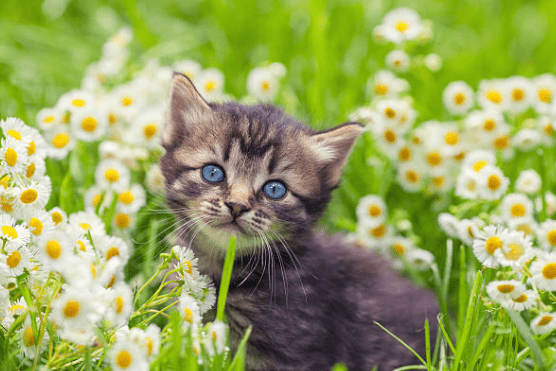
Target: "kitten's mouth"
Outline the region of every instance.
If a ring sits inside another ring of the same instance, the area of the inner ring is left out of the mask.
[[[239,233],[243,234],[247,234],[245,230],[238,224],[236,220],[231,220],[233,221],[221,223],[215,227],[219,229],[220,230],[225,231],[229,233],[233,233],[235,234]]]

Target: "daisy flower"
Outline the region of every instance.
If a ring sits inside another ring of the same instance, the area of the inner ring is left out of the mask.
[[[507,195],[503,198],[501,203],[499,209],[501,216],[504,220],[521,219],[532,218],[534,209],[532,201],[525,195],[521,193],[512,193]]]
[[[70,228],[73,231],[76,238],[81,237],[85,235],[90,232],[93,237],[98,235],[102,236],[105,235],[105,227],[104,223],[100,217],[93,212],[94,211],[88,210],[90,211],[82,211],[74,213],[70,215],[68,220]]]
[[[140,208],[144,206],[146,202],[146,193],[144,189],[141,185],[137,184],[133,184],[129,189],[119,193],[118,196],[118,202],[117,206],[118,210],[127,213],[133,213],[137,212]]]
[[[66,157],[70,150],[74,148],[75,144],[75,139],[70,132],[69,128],[65,127],[59,127],[45,133],[45,139],[48,143],[47,156],[56,159],[62,159]]]
[[[96,324],[100,319],[102,313],[105,309],[97,298],[99,297],[88,290],[78,287],[67,286],[59,296],[52,301],[52,307],[51,318],[59,327],[57,333],[61,338],[78,344],[87,345],[92,345],[95,338],[95,331]]]
[[[129,142],[132,143],[149,148],[156,148],[160,146],[160,132],[163,126],[165,118],[161,110],[153,109],[139,115],[136,121],[130,131]]]
[[[73,114],[70,119],[70,125],[72,134],[78,139],[88,142],[99,140],[106,134],[108,127],[108,121],[106,115],[100,110],[98,108],[90,107],[90,108],[82,110]]]
[[[165,179],[163,175],[160,166],[157,164],[153,164],[147,172],[145,182],[149,191],[154,194],[158,194],[164,192],[165,186]]]
[[[437,72],[442,68],[443,62],[442,58],[437,54],[435,53],[430,53],[425,56],[424,61],[424,65],[432,72]]]
[[[545,74],[538,76],[532,80],[533,88],[534,89],[533,106],[538,113],[545,114],[550,113],[552,109],[552,105],[556,91],[556,77],[552,74]]]
[[[459,238],[458,233],[458,227],[459,220],[451,214],[447,213],[440,213],[438,217],[438,223],[443,232],[451,238]]]
[[[556,328],[556,312],[549,313],[545,312],[541,312],[540,314],[531,321],[531,328],[533,332],[538,335],[542,335],[550,332]]]
[[[60,229],[64,229],[67,225],[68,221],[68,217],[65,211],[64,211],[59,207],[55,207],[49,211],[50,216],[52,221],[54,224],[54,226],[59,228]]]
[[[397,176],[397,181],[406,191],[411,192],[418,192],[423,186],[425,173],[424,175],[423,167],[419,165],[415,162],[405,162],[398,167]]]
[[[17,247],[28,244],[30,240],[30,234],[24,226],[20,225],[16,225],[16,220],[10,216],[4,214],[0,214],[0,238],[3,240],[8,242],[9,244]]]
[[[195,81],[202,70],[202,66],[198,62],[191,60],[183,60],[174,63],[173,68],[174,71],[182,74],[188,77],[191,81]]]
[[[466,167],[462,167],[462,169],[456,180],[455,194],[460,197],[464,199],[468,199],[473,200],[479,198],[479,180],[480,176],[474,171]]]
[[[137,114],[144,106],[144,102],[136,86],[131,82],[125,85],[121,85],[114,89],[107,98],[111,102],[107,105],[114,108],[115,117],[120,117],[125,121],[131,122],[135,121]],[[108,122],[110,123],[110,116]]]
[[[17,174],[24,173],[25,171],[28,159],[26,144],[19,140],[18,140],[11,136],[7,136],[6,138],[1,140],[0,157],[0,173]]]
[[[182,294],[178,300],[178,310],[181,316],[184,321],[184,324],[187,328],[192,325],[197,325],[201,320],[201,315],[199,310],[199,306],[194,298],[187,294]]]
[[[396,132],[401,134],[406,132],[410,129],[414,122],[416,117],[416,111],[411,106],[410,102],[404,99],[385,99],[378,102],[376,110],[380,114],[381,120],[385,127],[390,128]]]
[[[11,137],[24,143],[27,148],[34,134],[26,124],[18,118],[10,117],[6,119],[0,120],[0,127],[5,137]]]
[[[368,87],[372,92],[375,96],[382,98],[394,98],[404,91],[408,89],[408,85],[407,81],[399,78],[390,71],[386,70],[379,70],[368,82]]]
[[[494,252],[495,257],[501,266],[508,266],[518,268],[530,260],[534,256],[534,252],[531,239],[521,232],[511,230],[502,237],[502,246]]]
[[[487,285],[486,289],[487,293],[494,301],[503,306],[507,306],[509,302],[513,301],[513,299],[517,298],[525,292],[526,288],[524,284],[519,281],[515,280],[501,280],[499,281],[492,281]]]
[[[219,70],[215,68],[210,68],[200,72],[195,84],[198,89],[200,94],[208,101],[213,101],[217,100],[221,97],[223,93],[224,83],[224,77],[223,73]]]
[[[127,371],[131,370],[138,371],[149,371],[149,366],[144,352],[141,348],[140,345],[127,339],[117,339],[113,345],[109,353],[109,362],[113,370],[118,371]]]
[[[107,191],[98,186],[99,185],[94,185],[86,191],[84,197],[84,206],[86,210],[96,210],[97,207],[100,207],[101,214],[103,210],[111,205],[112,201],[115,196],[115,192],[111,191]]]
[[[52,189],[50,178],[46,176],[37,181],[33,182],[26,186],[16,188],[17,202],[15,206],[20,212],[23,215],[31,213],[34,214],[45,207],[50,197]]]
[[[37,251],[37,260],[44,265],[57,271],[60,271],[67,262],[70,257],[73,256],[73,242],[70,237],[65,232],[59,231],[51,231],[53,232],[44,233],[38,241],[36,245]]]
[[[527,128],[525,128],[518,131],[511,140],[513,146],[522,151],[530,151],[538,147],[541,143],[542,138],[540,133],[536,130]]]
[[[62,124],[64,113],[58,108],[44,108],[37,113],[36,120],[39,128],[43,131],[49,131],[54,127]]]
[[[414,268],[419,271],[423,271],[430,268],[434,261],[434,256],[429,251],[421,249],[415,248],[415,249],[408,251],[405,257],[406,261]]]
[[[96,248],[102,256],[104,261],[108,261],[117,256],[121,259],[123,264],[127,262],[130,256],[130,250],[126,242],[122,239],[118,237],[114,236],[103,235],[93,236],[94,243]]]
[[[554,141],[554,134],[556,130],[556,123],[554,119],[548,116],[542,116],[536,120],[536,129],[541,135],[541,144],[548,147],[553,145]]]
[[[537,253],[537,260],[533,262],[530,268],[530,271],[532,275],[530,279],[533,284],[540,290],[552,291],[556,291],[556,253]]]
[[[519,192],[531,195],[539,192],[541,188],[541,178],[539,174],[533,169],[528,169],[530,170],[525,170],[520,173],[516,181],[515,186],[516,190]]]
[[[508,91],[508,99],[507,110],[511,112],[517,113],[522,112],[529,108],[531,104],[534,97],[534,89],[533,85],[530,80],[524,77],[520,76],[514,76],[508,78],[505,80],[506,88]]]
[[[472,246],[474,242],[474,239],[478,237],[480,233],[480,229],[483,225],[483,221],[476,217],[472,219],[463,219],[459,221],[458,226],[458,233],[459,239],[467,245]]]
[[[462,115],[467,113],[474,105],[474,93],[472,88],[468,84],[463,81],[454,81],[447,85],[442,94],[443,103],[448,112],[454,115]]]
[[[477,173],[482,170],[485,166],[490,165],[495,165],[496,161],[496,156],[492,151],[488,150],[476,150],[468,153],[463,161],[462,166],[463,167],[470,169]]]
[[[390,67],[394,71],[403,73],[408,71],[410,66],[410,58],[408,54],[402,50],[394,50],[387,54],[385,59],[386,65]]]
[[[124,191],[130,187],[130,170],[117,160],[103,160],[98,165],[95,171],[95,180],[97,185],[107,190],[113,190],[117,192]]]
[[[556,246],[556,220],[551,219],[547,219],[547,220],[540,224],[537,229],[536,234],[537,240],[541,247],[547,251],[552,251]]]
[[[497,166],[487,165],[477,173],[477,191],[479,198],[487,200],[499,200],[507,191],[509,184],[509,180]]]
[[[161,340],[160,336],[161,332],[160,328],[155,324],[151,323],[145,330],[143,339],[142,343],[143,343],[146,349],[146,354],[149,359],[154,357],[158,355],[160,347]]]
[[[535,290],[525,290],[518,296],[512,298],[506,302],[504,306],[512,310],[519,311],[528,310],[535,306],[536,306],[537,302],[539,298],[538,292]]]
[[[112,327],[119,327],[128,323],[133,307],[133,293],[130,287],[125,282],[118,282],[108,290],[106,300],[107,304],[107,310],[105,314],[105,318]]]
[[[504,80],[498,79],[494,79],[490,80],[484,80],[480,81],[477,94],[477,99],[480,106],[484,109],[496,109],[500,111],[504,111],[507,106],[508,94],[508,90],[507,85]]]
[[[404,237],[399,236],[395,236],[391,238],[388,238],[386,243],[385,250],[386,255],[391,259],[394,260],[405,258],[408,252],[413,250],[416,248],[413,242],[409,239]]]
[[[383,223],[387,215],[386,205],[382,198],[378,196],[374,195],[367,195],[359,200],[356,210],[357,218],[361,221],[365,220],[369,225],[375,225],[377,226]]]
[[[33,328],[30,317],[27,317],[25,320],[23,325],[16,335],[20,340],[19,344],[22,344],[21,350],[24,356],[29,359],[33,359],[39,354],[40,354],[46,350],[48,346],[50,337],[49,336],[48,331],[44,331],[41,341],[42,341],[40,345],[37,344],[37,340],[39,339],[39,334],[35,334]],[[35,328],[39,329],[41,324],[36,324]],[[38,352],[36,351],[38,346]]]
[[[114,217],[112,221],[112,225],[117,228],[121,230],[128,230],[133,228],[135,223],[135,218],[136,220],[134,213],[126,212],[122,211],[118,211]]]
[[[17,247],[13,245],[8,245],[5,249],[6,255],[0,254],[0,260],[4,262],[8,269],[8,275],[13,277],[17,277],[23,273],[25,269],[29,269],[31,265],[30,262],[31,257],[31,253],[26,245],[24,245]]]
[[[247,89],[248,93],[257,99],[263,101],[272,101],[275,97],[279,88],[279,78],[272,69],[265,67],[259,67],[261,68],[256,68],[250,71],[247,78]]]
[[[509,220],[505,222],[510,230],[514,230],[519,232],[530,238],[534,238],[536,232],[538,228],[538,224],[534,218],[527,218],[525,219]]]
[[[482,229],[473,240],[472,244],[473,252],[482,265],[491,268],[498,268],[499,263],[494,253],[503,246],[503,241],[509,232],[507,229],[499,226],[489,225]]]
[[[25,218],[26,224],[29,231],[31,238],[35,239],[41,236],[44,232],[53,231],[55,226],[51,214],[43,210],[40,210],[34,213],[28,213]]]
[[[413,9],[402,7],[404,8],[396,8],[385,15],[382,21],[382,30],[384,38],[389,41],[399,44],[406,40],[412,40],[417,38],[421,32],[422,28],[422,24],[419,16]]]
[[[488,110],[475,110],[468,114],[464,121],[466,129],[473,132],[482,146],[490,145],[501,133],[507,133],[508,127],[504,120],[504,117],[500,111],[490,109]]]
[[[95,99],[94,95],[90,92],[82,90],[71,90],[71,91],[61,96],[56,104],[56,108],[63,112],[70,111],[71,114],[84,110],[87,110],[95,107]]]

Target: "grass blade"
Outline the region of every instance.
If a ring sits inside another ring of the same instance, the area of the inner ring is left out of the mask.
[[[374,323],[391,336],[399,342],[416,356],[422,364],[426,366],[426,362],[417,352],[401,339],[395,335],[394,334],[379,323],[377,321],[373,321]]]
[[[251,325],[247,330],[242,340],[239,345],[233,360],[227,371],[243,371],[245,367],[245,355],[246,349],[245,349],[247,341],[250,336],[252,329]]]
[[[231,278],[232,271],[235,257],[236,245],[236,238],[232,236],[229,241],[228,249],[227,249],[219,291],[217,306],[217,319],[224,322],[224,313],[227,295]]]
[[[505,311],[514,323],[517,329],[523,340],[528,345],[531,350],[532,355],[540,369],[545,369],[546,360],[544,355],[540,347],[536,341],[532,332],[529,326],[525,322],[522,318],[519,313],[509,309]]]

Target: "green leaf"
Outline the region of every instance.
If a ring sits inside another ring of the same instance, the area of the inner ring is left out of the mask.
[[[546,360],[544,355],[539,345],[536,341],[533,334],[531,329],[525,322],[519,313],[509,309],[505,311],[514,323],[518,331],[522,338],[531,350],[532,355],[540,369],[545,369]]]
[[[251,325],[247,330],[245,334],[238,347],[238,349],[230,366],[227,371],[243,371],[245,368],[245,361],[246,345],[252,330]]]
[[[235,256],[236,246],[236,238],[234,236],[230,237],[230,238],[225,260],[223,270],[219,291],[217,306],[217,319],[224,322],[224,315],[226,300],[232,273]]]

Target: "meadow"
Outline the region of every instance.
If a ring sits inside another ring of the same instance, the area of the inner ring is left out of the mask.
[[[356,120],[368,128],[354,149],[320,227],[346,234],[360,248],[373,250],[389,259],[397,270],[437,293],[441,308],[438,339],[414,370],[552,370],[556,368],[556,222],[555,123],[556,65],[552,62],[556,40],[556,4],[552,1],[309,1],[137,1],[5,0],[0,3],[0,232],[0,370],[243,370],[244,347],[234,353],[229,351],[224,306],[225,293],[221,291],[217,303],[214,285],[198,272],[193,254],[169,242],[173,221],[164,206],[163,186],[157,163],[162,154],[158,141],[163,125],[172,71],[189,75],[208,101],[271,102],[317,130]],[[217,310],[217,320],[205,324],[201,318],[211,307]],[[229,251],[232,257],[236,243],[231,239]]]

